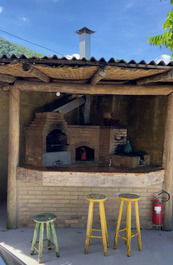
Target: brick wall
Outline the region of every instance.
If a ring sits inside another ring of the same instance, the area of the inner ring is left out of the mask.
[[[42,212],[51,212],[57,214],[57,223],[58,227],[85,227],[87,219],[88,203],[86,199],[87,194],[92,193],[104,193],[108,198],[105,204],[108,223],[113,228],[117,218],[119,206],[119,201],[118,194],[127,192],[128,193],[136,193],[140,195],[141,199],[139,203],[141,224],[142,228],[152,228],[151,219],[151,201],[153,193],[162,190],[162,183],[145,187],[83,187],[47,186],[43,186],[42,179],[42,171],[37,171],[31,172],[27,175],[22,171],[18,170],[17,187],[17,221],[18,227],[33,225],[32,216]],[[95,215],[95,223],[99,225],[98,211],[96,208]]]

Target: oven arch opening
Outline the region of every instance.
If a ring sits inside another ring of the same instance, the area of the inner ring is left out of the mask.
[[[80,146],[75,149],[76,161],[94,161],[94,149],[91,148],[87,146]]]
[[[46,152],[53,152],[66,151],[67,149],[67,138],[66,134],[61,130],[59,129],[55,129],[53,130],[47,135],[46,140]]]

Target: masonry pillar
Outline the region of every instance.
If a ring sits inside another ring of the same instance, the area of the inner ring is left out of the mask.
[[[16,88],[11,87],[9,97],[9,137],[8,158],[8,176],[7,197],[7,227],[10,228],[16,228],[17,223],[16,216],[16,169],[19,163],[19,145],[20,123],[20,91]]]
[[[173,172],[173,94],[170,94],[168,97],[167,114],[165,131],[165,135],[164,154],[164,161],[165,173],[164,184],[164,188],[170,195],[170,199],[165,205],[164,227],[165,230],[172,230],[173,226],[172,227],[173,222],[172,218],[173,218]]]

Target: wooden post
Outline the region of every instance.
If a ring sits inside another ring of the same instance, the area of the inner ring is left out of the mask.
[[[20,91],[16,88],[11,87],[10,91],[9,100],[9,139],[8,160],[8,177],[7,198],[7,227],[10,228],[16,228],[17,223],[16,216],[16,169],[18,165],[19,161],[19,144],[20,122]]]
[[[164,161],[165,173],[164,184],[164,188],[170,195],[170,199],[165,205],[164,227],[165,230],[172,230],[172,226],[173,220],[172,221],[173,215],[173,94],[170,94],[168,97],[167,113],[167,117],[165,130],[165,134],[164,153]]]

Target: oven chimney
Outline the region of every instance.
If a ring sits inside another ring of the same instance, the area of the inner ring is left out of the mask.
[[[91,30],[86,27],[84,27],[80,29],[75,32],[80,35],[80,59],[84,58],[89,59],[90,59],[90,34],[96,33],[95,32]]]

